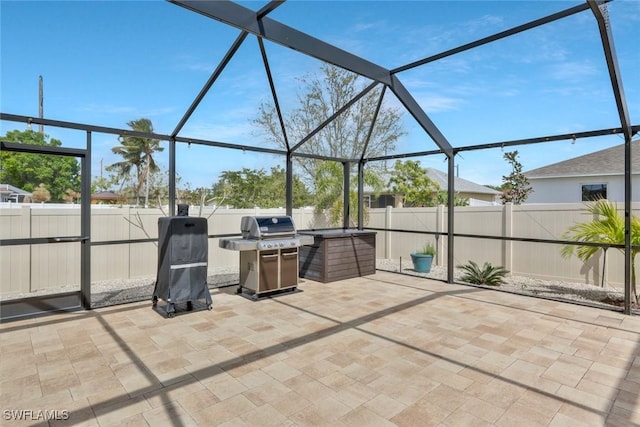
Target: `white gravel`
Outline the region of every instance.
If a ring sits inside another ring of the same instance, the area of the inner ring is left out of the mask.
[[[487,287],[493,289],[522,294],[573,302],[585,303],[606,308],[619,307],[623,306],[624,292],[620,289],[582,284],[557,281],[547,281],[520,276],[507,276],[504,283],[497,287]],[[155,277],[135,279],[121,279],[93,282],[92,287],[91,304],[93,308],[146,300],[151,300],[155,282]],[[399,260],[385,259],[378,259],[376,266],[379,270],[395,272],[444,281],[447,277],[447,272],[445,267],[434,266],[430,273],[419,273],[413,270],[411,263],[403,260],[401,272]],[[218,268],[211,271],[207,281],[210,288],[214,288],[234,285],[238,283],[239,272],[237,268]],[[3,295],[1,299],[5,300],[78,290],[80,286],[66,286],[58,289],[49,289],[44,291],[22,294]],[[455,268],[454,273],[454,279],[458,282],[462,272]]]
[[[586,303],[609,308],[613,306],[622,306],[624,301],[624,290],[608,287],[601,287],[592,285],[568,282],[543,280],[520,276],[509,276],[505,277],[505,282],[497,287],[493,286],[486,287],[515,293],[575,302]],[[414,270],[410,261],[402,260],[402,273],[422,277],[430,278],[443,281],[447,279],[447,267],[434,266],[429,273],[419,273]],[[400,260],[378,259],[376,267],[380,270],[395,272],[400,272]],[[462,283],[459,279],[463,273],[460,269],[454,269],[454,278],[456,282]]]

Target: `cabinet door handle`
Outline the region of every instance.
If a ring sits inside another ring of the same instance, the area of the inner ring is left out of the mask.
[[[282,256],[297,256],[298,252],[289,252],[287,253],[282,253]]]
[[[269,255],[261,255],[262,258],[274,258],[278,256],[277,254],[273,254]]]

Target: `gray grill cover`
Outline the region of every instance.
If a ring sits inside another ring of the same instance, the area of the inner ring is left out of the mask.
[[[207,284],[208,240],[207,219],[199,217],[176,216],[172,217],[161,217],[158,221],[158,265],[157,278],[153,296],[173,303],[203,299],[210,303],[211,299]]]

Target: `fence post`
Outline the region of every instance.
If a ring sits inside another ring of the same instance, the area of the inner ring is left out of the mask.
[[[28,229],[28,238],[33,238],[32,210],[31,206],[22,206],[21,213],[21,219],[20,230]],[[29,244],[28,247],[28,259],[26,265],[27,265],[26,286],[20,289],[21,292],[30,292],[34,291],[32,282],[32,271],[33,253],[32,251],[33,245]]]
[[[385,259],[391,259],[391,233],[387,231],[385,234]],[[393,207],[389,205],[385,207],[385,228],[390,229],[392,222],[392,211]]]
[[[503,237],[513,237],[513,204],[510,202],[506,202],[503,207]],[[510,272],[513,272],[512,258],[513,252],[513,241],[505,240],[503,243],[503,264],[504,268]]]
[[[436,265],[441,266],[445,264],[442,260],[446,259],[445,252],[445,245],[446,239],[442,238],[443,236],[437,233],[436,238]],[[436,207],[436,232],[441,233],[445,233],[445,207],[442,203]]]

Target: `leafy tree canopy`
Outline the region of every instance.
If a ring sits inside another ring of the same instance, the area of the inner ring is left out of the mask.
[[[420,166],[420,161],[415,161],[409,160],[405,162],[397,161],[394,166],[393,174],[389,180],[388,186],[396,194],[403,195],[403,205],[406,207],[431,207],[441,205],[448,205],[448,192],[441,189],[438,183],[434,181],[429,177],[426,169]],[[468,199],[454,195],[454,206],[464,206],[468,205]]]
[[[420,161],[409,160],[405,162],[399,161],[395,163],[392,176],[389,180],[389,185],[392,191],[403,196],[403,205],[407,207],[426,206],[433,206],[437,205],[437,193],[441,190],[439,185],[429,178],[425,169],[420,166]]]
[[[325,63],[318,72],[299,79],[303,89],[298,95],[296,107],[288,113],[283,113],[287,136],[285,140],[275,106],[271,103],[262,103],[253,122],[259,134],[274,146],[287,149],[287,140],[290,148],[302,141],[322,123],[349,102],[370,83],[356,74]],[[401,126],[401,112],[397,109],[383,104],[376,116],[381,89],[374,89],[337,117],[299,147],[298,151],[340,159],[358,159],[364,154],[368,156],[383,155],[394,150],[396,142],[405,134]],[[316,212],[326,208],[328,216],[335,219],[342,216],[342,165],[338,163],[308,158],[294,157],[294,161],[304,173],[299,178],[315,192]],[[379,175],[381,167],[368,166],[365,171],[365,180],[380,188]],[[337,187],[328,185],[335,182]],[[375,126],[371,127],[375,117]]]
[[[12,185],[23,190],[33,192],[42,184],[49,193],[51,202],[64,202],[68,190],[80,192],[80,163],[76,158],[63,156],[26,153],[2,152],[0,156],[0,182]],[[15,130],[7,132],[3,139],[10,142],[18,142],[26,144],[57,147],[62,145],[61,141],[39,132],[32,130],[19,131]]]
[[[510,152],[506,152],[503,156],[512,167],[512,172],[508,175],[503,177],[503,194],[500,196],[503,203],[511,202],[516,205],[523,203],[528,197],[533,190],[526,177],[522,172],[522,165],[518,160],[518,150]]]
[[[251,208],[257,206],[264,208],[284,207],[286,199],[285,192],[285,170],[278,166],[271,168],[269,174],[263,169],[254,169],[244,168],[240,171],[223,171],[218,182],[214,184],[213,189],[214,197],[225,200],[225,204],[238,208]],[[312,201],[312,196],[300,179],[294,177],[293,188],[294,198],[292,207],[300,207],[309,205]]]
[[[118,177],[124,182],[132,177],[134,171],[135,183],[136,203],[139,204],[139,199],[142,188],[144,187],[144,205],[148,207],[150,188],[151,174],[161,171],[159,167],[156,163],[154,157],[155,153],[165,150],[157,139],[136,136],[124,135],[119,136],[120,145],[112,147],[112,152],[121,156],[122,160],[111,165],[106,168],[109,171],[117,173]],[[147,133],[154,133],[152,121],[146,118],[142,118],[126,123],[130,128],[135,131]]]

